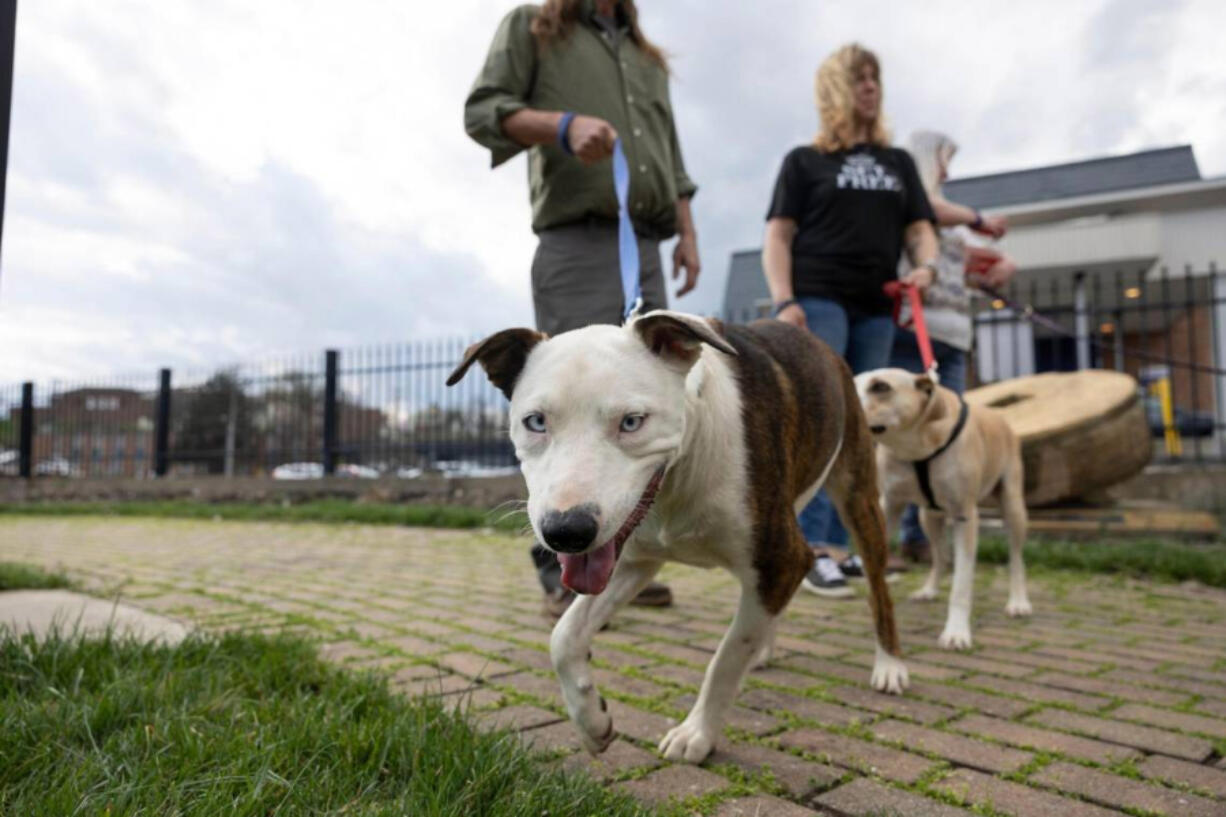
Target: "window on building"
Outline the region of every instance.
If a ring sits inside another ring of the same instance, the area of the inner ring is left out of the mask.
[[[85,409],[88,411],[117,411],[119,408],[120,400],[118,396],[112,395],[110,396],[90,396],[85,398]]]

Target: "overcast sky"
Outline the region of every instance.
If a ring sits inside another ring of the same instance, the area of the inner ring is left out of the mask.
[[[462,103],[498,21],[514,4],[500,0],[454,0],[450,2],[266,0],[28,0],[20,3],[7,200],[0,279],[0,382],[90,377],[170,366],[208,366],[276,353],[481,333],[531,321],[528,271],[533,250],[523,158],[490,172],[488,155],[462,133]],[[1205,176],[1226,174],[1226,60],[1220,55],[1226,8],[1219,0],[1072,2],[824,2],[820,0],[640,0],[643,28],[673,57],[672,93],[685,160],[700,189],[695,206],[704,270],[699,290],[675,305],[699,313],[718,309],[731,250],[757,246],[773,179],[783,154],[816,131],[812,73],[825,54],[844,42],[857,39],[880,54],[889,123],[899,140],[916,127],[943,129],[960,142],[955,177],[1191,142]]]

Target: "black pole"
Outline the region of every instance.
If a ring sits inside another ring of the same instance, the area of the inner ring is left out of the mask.
[[[322,456],[325,475],[334,475],[336,467],[337,431],[337,387],[339,354],[338,350],[326,350],[325,365],[325,380],[323,430],[323,447]]]
[[[33,451],[34,423],[33,382],[24,382],[22,386],[22,406],[19,429],[19,477],[28,479],[32,477],[33,471]]]
[[[156,477],[165,477],[168,471],[169,461],[169,428],[171,401],[171,370],[167,368],[162,368],[159,374],[159,389],[156,406],[155,423],[154,458],[154,472]]]
[[[0,243],[2,243],[7,171],[13,78],[17,0],[0,0]]]

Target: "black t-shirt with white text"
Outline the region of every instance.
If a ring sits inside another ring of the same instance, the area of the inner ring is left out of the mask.
[[[895,279],[906,226],[918,220],[936,221],[911,156],[904,149],[860,144],[848,150],[826,153],[809,146],[796,147],[784,158],[767,218],[784,217],[795,221],[798,227],[792,243],[792,273],[794,296],[830,298],[865,314],[888,314],[892,303],[882,292],[882,284]]]

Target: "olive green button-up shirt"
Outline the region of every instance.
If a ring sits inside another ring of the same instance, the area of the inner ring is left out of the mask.
[[[465,127],[470,137],[491,151],[493,167],[503,163],[525,148],[503,134],[501,123],[507,115],[524,108],[548,111],[570,111],[607,120],[620,135],[631,172],[628,206],[637,231],[655,238],[666,238],[676,233],[676,199],[693,195],[696,190],[683,165],[668,92],[668,73],[638,48],[625,28],[613,38],[601,32],[593,17],[592,2],[586,2],[581,19],[568,36],[540,51],[529,26],[539,7],[526,5],[509,12],[498,28],[485,63],[465,103]],[[534,232],[594,217],[616,219],[618,214],[610,159],[588,166],[553,143],[530,147],[528,161]]]

